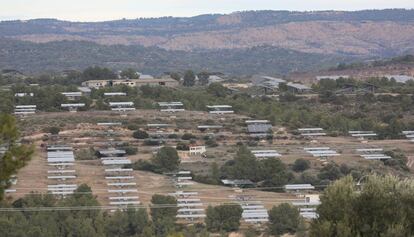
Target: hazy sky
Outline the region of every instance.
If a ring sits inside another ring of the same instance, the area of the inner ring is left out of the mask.
[[[297,10],[301,11],[310,10],[351,10],[372,9],[395,8],[414,8],[414,0],[0,0],[0,20],[44,18],[55,18],[67,20],[84,21],[96,21],[126,18],[152,17],[167,16],[191,16],[208,13],[230,13],[235,11],[250,10],[261,10],[265,9],[276,10]]]

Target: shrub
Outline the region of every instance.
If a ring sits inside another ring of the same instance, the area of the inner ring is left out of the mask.
[[[196,135],[195,137],[194,135],[189,133],[186,133],[182,135],[184,136],[180,137],[184,140],[187,140],[196,139]]]
[[[149,136],[147,132],[145,131],[140,130],[136,130],[133,134],[133,137],[137,139],[145,139],[149,138]]]
[[[309,168],[310,166],[310,162],[308,160],[302,159],[296,159],[293,165],[292,169],[296,172],[302,172]]]

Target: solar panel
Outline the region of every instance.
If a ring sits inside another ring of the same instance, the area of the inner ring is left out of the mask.
[[[190,208],[181,208],[176,211],[179,213],[181,213],[194,212],[192,213],[197,212],[204,212],[204,209]]]
[[[209,109],[209,113],[214,114],[219,114],[234,113],[233,109],[232,111],[232,106],[228,105],[208,105],[207,108]]]
[[[138,193],[138,190],[136,189],[119,189],[115,190],[108,190],[108,193]]]
[[[111,107],[124,106],[134,106],[134,103],[132,102],[109,102],[109,104]]]
[[[109,197],[109,200],[134,200],[140,198],[137,196],[119,196],[115,197]]]
[[[111,108],[112,111],[134,111],[137,109],[133,108],[128,108],[122,107],[124,108]]]
[[[123,92],[108,92],[104,93],[104,96],[126,96],[127,94]]]
[[[280,154],[275,150],[253,150],[251,151],[256,158],[264,158],[279,157],[282,155]]]
[[[52,191],[51,193],[54,195],[69,195],[74,193],[74,191]]]
[[[82,93],[80,92],[61,92],[61,94],[67,97],[78,97],[82,96]]]
[[[120,122],[104,122],[100,123],[97,123],[98,126],[120,126],[123,124]]]
[[[128,183],[107,183],[108,186],[136,186],[136,183],[135,182],[132,182]]]
[[[178,203],[182,203],[195,202],[200,202],[201,200],[197,198],[178,198],[177,201]]]
[[[305,151],[322,150],[330,150],[330,148],[328,147],[307,147],[309,148],[304,148]]]
[[[321,128],[301,128],[297,130],[301,132],[310,131],[322,131],[325,129]]]
[[[47,151],[60,151],[71,150],[69,151],[73,150],[73,148],[69,146],[48,146],[47,149]]]
[[[129,160],[102,160],[102,163],[105,165],[118,165],[131,164],[133,163]]]
[[[203,206],[203,204],[201,203],[179,203],[178,202],[177,207],[190,207]]]
[[[73,175],[68,175],[64,176],[66,175],[62,175],[60,176],[47,176],[48,179],[59,179],[63,180],[70,179],[74,179],[77,177]]]
[[[221,125],[200,125],[196,127],[199,129],[210,129],[208,128],[213,129],[219,129],[224,127]]]
[[[243,218],[268,218],[268,214],[267,212],[251,213],[247,213],[243,212],[242,215]]]
[[[204,214],[179,214],[175,217],[180,218],[204,218],[207,216]]]
[[[76,184],[58,184],[54,185],[48,185],[48,188],[75,188],[76,190],[77,186]]]
[[[56,174],[70,173],[74,173],[77,171],[73,170],[48,170],[48,172],[46,173],[54,174],[58,173]]]
[[[115,150],[110,149],[112,150],[101,150],[98,152],[102,155],[122,155],[126,154],[126,151],[125,150],[121,150],[113,149]]]
[[[38,107],[35,105],[16,105],[15,108],[18,109],[35,109]]]
[[[184,174],[191,174],[191,171],[179,171],[177,174],[181,175]]]
[[[312,190],[316,188],[313,185],[309,184],[288,184],[287,186],[286,184],[284,188],[287,190]]]
[[[47,165],[54,166],[72,166],[75,164],[71,163],[50,163]]]
[[[110,180],[121,180],[130,179],[134,179],[134,176],[110,176],[108,177],[109,176],[105,177],[105,179]]]
[[[141,203],[138,201],[113,201],[115,202],[110,202],[110,205],[138,205]]]
[[[248,124],[259,124],[266,123],[264,124],[269,123],[271,122],[268,120],[246,120],[245,123]]]
[[[114,172],[118,172],[116,173],[121,172],[131,172],[134,170],[131,168],[113,168],[111,169],[105,169],[105,172],[111,173]]]
[[[126,160],[129,158],[125,157],[104,157],[100,158],[100,160]]]
[[[83,107],[86,105],[83,103],[73,103],[69,104],[61,104],[61,107],[64,108],[76,108]]]
[[[359,148],[361,149],[356,149],[357,152],[380,152],[384,150],[381,148]]]

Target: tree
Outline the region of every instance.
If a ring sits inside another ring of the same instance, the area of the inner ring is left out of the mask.
[[[146,131],[140,130],[136,130],[135,133],[134,131],[132,136],[137,139],[146,139],[150,136],[149,135]]]
[[[249,149],[245,146],[240,146],[240,147],[234,159],[233,164],[230,169],[230,174],[231,178],[238,179],[244,179],[257,180],[259,175],[258,169],[259,169],[256,159]]]
[[[109,79],[115,79],[116,77],[115,73],[113,73],[110,69],[106,68],[102,68],[97,66],[93,67],[90,67],[84,70],[81,77],[83,81],[90,80]]]
[[[311,223],[310,236],[406,236],[412,236],[414,232],[413,220],[414,216],[414,180],[401,180],[393,176],[382,176],[371,175],[365,178],[360,189],[355,183],[357,182],[350,176],[345,177],[326,188],[321,198],[321,204],[317,209],[319,218]]]
[[[178,169],[180,163],[180,159],[177,152],[175,148],[169,147],[162,147],[152,159],[152,162],[157,172],[169,172],[174,171]]]
[[[136,70],[135,70],[131,68],[127,68],[129,69],[122,70],[122,72],[120,74],[121,77],[125,79],[138,79],[139,77],[139,75]]]
[[[176,72],[172,72],[169,74],[171,78],[177,81],[180,81],[181,80],[181,76],[180,73]]]
[[[195,85],[195,75],[193,71],[189,70],[185,72],[184,77],[183,85],[187,87],[190,87]]]
[[[155,234],[157,236],[166,236],[174,231],[175,231],[175,226],[176,216],[178,208],[176,207],[177,203],[176,199],[174,197],[170,196],[159,195],[155,194],[157,195],[153,195],[151,201],[152,205],[150,208],[151,216],[154,224]]]
[[[310,166],[310,162],[307,160],[303,159],[299,158],[301,159],[296,159],[293,165],[292,169],[296,172],[302,172],[309,168]]]
[[[269,222],[268,226],[270,234],[275,235],[281,235],[286,233],[290,233],[292,234],[296,232],[300,223],[300,218],[299,210],[295,207],[287,203],[283,203],[278,206],[274,206],[269,212]]]
[[[17,170],[25,166],[30,159],[33,152],[33,148],[25,145],[20,145],[15,142],[19,138],[19,134],[14,117],[8,114],[0,114],[0,145],[5,151],[1,154],[0,152],[0,202],[4,196],[4,190],[10,186],[10,177],[17,172]]]
[[[207,91],[208,93],[213,95],[217,97],[223,97],[227,96],[228,92],[227,93],[227,88],[225,88],[222,84],[215,82],[216,83],[212,83],[208,86]]]
[[[216,232],[221,231],[225,231],[229,232],[238,230],[240,225],[240,221],[242,214],[242,208],[238,205],[227,205],[223,205],[215,206],[216,207],[209,206],[207,209],[205,222],[208,230]]]
[[[194,135],[190,133],[186,133],[182,135],[181,139],[186,140],[196,139],[196,135],[195,137]]]
[[[53,135],[58,135],[60,131],[60,128],[55,126],[54,126],[47,128],[47,132]]]
[[[342,177],[342,174],[338,166],[335,164],[329,163],[331,164],[328,164],[324,167],[323,167],[318,175],[318,178],[323,180],[325,179],[332,180],[330,181],[336,180]]]
[[[199,79],[199,83],[202,85],[207,85],[209,81],[209,76],[211,75],[207,72],[203,71],[201,72],[197,75]]]

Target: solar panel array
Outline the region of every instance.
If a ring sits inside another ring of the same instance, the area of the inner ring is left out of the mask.
[[[176,218],[183,219],[189,221],[193,221],[205,217],[205,211],[203,207],[203,203],[201,201],[198,197],[198,192],[193,192],[182,190],[182,189],[194,184],[192,181],[191,171],[179,171],[173,174],[173,180],[178,190],[174,193],[170,194],[176,197],[177,201],[177,205],[178,209]]]
[[[208,109],[210,114],[227,114],[234,113],[234,110],[233,110],[231,105],[208,105],[207,108]]]
[[[253,150],[251,151],[254,156],[259,159],[262,158],[272,158],[281,157],[281,153],[280,155],[276,150]]]
[[[48,191],[55,195],[61,196],[65,196],[73,193],[77,188],[77,184],[75,183],[76,175],[76,170],[70,167],[74,166],[75,158],[72,147],[65,145],[53,145],[47,147],[47,161],[50,168],[47,172],[47,178],[50,184],[48,184]]]
[[[22,115],[35,114],[37,106],[35,105],[16,105],[14,110],[14,114],[18,115]]]
[[[320,206],[320,201],[313,201],[307,200],[306,195],[304,200],[292,202],[293,205],[299,208],[299,212],[302,217],[306,219],[314,219],[318,218],[318,215],[316,211],[316,208],[319,204]]]
[[[407,139],[411,141],[412,142],[414,142],[414,130],[412,131],[403,131],[403,133]]]
[[[356,150],[362,158],[369,160],[383,160],[390,159],[393,157],[384,154],[383,149],[381,148],[361,148]]]
[[[206,217],[205,212],[205,210],[201,201],[198,197],[198,192],[181,191],[177,191],[174,193],[169,194],[177,198],[177,207],[178,207],[176,219],[194,220]]]
[[[243,211],[242,214],[242,218],[244,222],[249,223],[254,223],[256,224],[265,223],[269,221],[269,217],[267,209],[264,206],[261,201],[252,200],[253,198],[249,196],[246,196],[242,195],[240,196],[236,196],[236,200],[240,205]]]
[[[82,92],[62,92],[61,94],[68,98],[68,99],[72,100],[78,97],[81,97],[82,96]]]
[[[135,111],[134,103],[132,102],[109,102],[109,106],[110,106],[112,111],[126,112],[129,111]]]
[[[159,107],[161,112],[180,112],[185,111],[184,106],[182,102],[158,102]]]
[[[271,134],[270,131],[271,133],[272,126],[269,120],[246,120],[245,122],[247,126],[247,130],[251,137],[265,137]]]
[[[106,92],[105,91],[104,96],[125,96],[128,95],[124,92]]]
[[[350,132],[349,130],[349,134],[353,137],[356,137],[360,139],[362,139],[370,137],[375,137],[378,135],[375,132],[371,131],[359,131],[351,130]]]
[[[123,208],[129,205],[136,205],[140,204],[137,187],[136,188],[137,184],[133,175],[133,168],[124,168],[125,164],[126,165],[132,164],[131,160],[126,156],[126,151],[118,149],[109,149],[105,150],[100,150],[99,153],[101,161],[105,168],[105,179],[108,187],[109,199],[109,205],[118,208]]]
[[[69,109],[70,112],[77,112],[78,109],[86,106],[85,103],[69,103],[67,104],[61,104],[62,109],[63,108],[65,108]]]
[[[309,190],[313,190],[316,188],[313,185],[309,184],[288,184],[284,186],[284,189],[287,191],[292,191],[296,192]]]
[[[335,156],[337,156],[341,155],[334,150],[333,150],[328,147],[310,147],[308,148],[304,148],[305,151],[310,154],[314,157],[319,157],[323,158]]]
[[[313,137],[316,136],[326,136],[326,133],[325,133],[323,128],[301,128],[297,131],[303,136]]]

